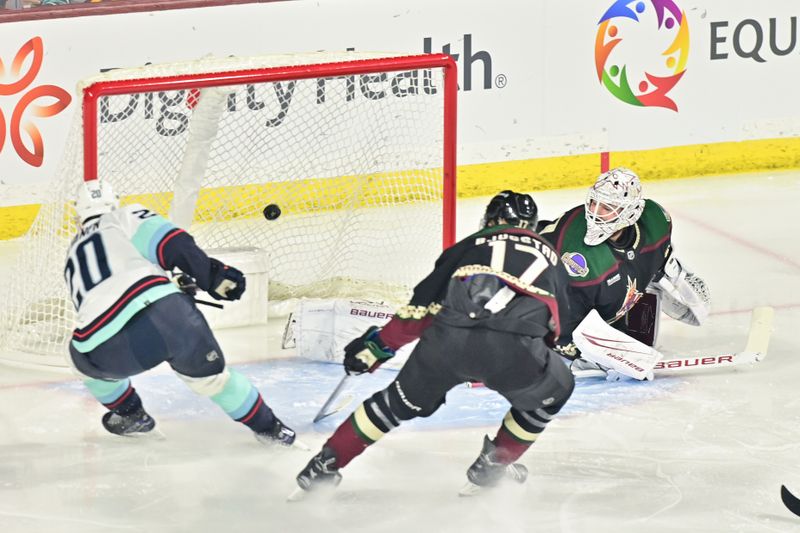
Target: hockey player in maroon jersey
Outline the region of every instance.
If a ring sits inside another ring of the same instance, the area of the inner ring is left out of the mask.
[[[585,203],[569,210],[553,222],[539,222],[539,232],[553,244],[569,275],[569,314],[562,325],[563,334],[557,341],[557,350],[572,360],[580,355],[569,335],[593,308],[604,320],[632,337],[652,346],[656,338],[659,308],[672,317],[687,324],[700,325],[708,317],[710,300],[708,288],[702,279],[688,270],[673,252],[671,240],[672,222],[667,212],[653,200],[643,198],[640,178],[628,168],[616,168],[600,175],[588,192]],[[594,366],[579,359],[577,368]]]
[[[290,500],[323,485],[337,485],[341,479],[340,470],[370,446],[404,421],[432,415],[444,402],[449,389],[466,381],[479,381],[503,395],[512,405],[493,440],[486,436],[479,456],[467,471],[468,482],[461,494],[468,494],[497,483],[504,477],[523,482],[528,474],[524,466],[513,463],[529,448],[569,398],[574,388],[574,378],[557,353],[546,344],[561,332],[559,312],[563,312],[566,275],[553,249],[531,229],[537,222],[537,208],[531,196],[506,190],[494,197],[486,208],[481,230],[444,251],[435,264],[434,270],[416,286],[412,298],[383,328],[372,327],[345,347],[344,367],[348,373],[372,372],[400,347],[418,338],[419,342],[392,383],[365,401],[339,427],[297,477],[298,488]]]

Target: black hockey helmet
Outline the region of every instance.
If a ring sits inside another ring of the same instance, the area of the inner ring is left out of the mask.
[[[486,208],[481,227],[484,228],[491,222],[498,224],[501,218],[509,224],[521,227],[529,227],[534,228],[538,220],[538,209],[536,204],[530,195],[509,190],[504,190],[492,198]]]

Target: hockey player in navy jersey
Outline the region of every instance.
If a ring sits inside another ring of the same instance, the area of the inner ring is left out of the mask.
[[[224,356],[207,323],[190,296],[170,281],[167,272],[177,268],[194,279],[197,286],[217,300],[238,300],[246,289],[246,281],[242,272],[206,255],[189,234],[155,213],[138,204],[122,207],[108,182],[94,180],[79,186],[75,205],[80,229],[69,248],[64,274],[77,314],[77,323],[69,347],[72,361],[92,395],[109,410],[102,418],[102,424],[109,432],[120,435],[149,432],[156,424],[146,411],[129,378],[165,361],[194,392],[209,397],[233,419],[251,429],[259,441],[292,445],[296,433],[281,422],[263,400],[259,392],[244,375],[226,366]]]
[[[709,291],[703,279],[693,273],[675,256],[671,242],[672,222],[667,212],[654,201],[643,197],[641,182],[637,174],[629,169],[620,167],[601,174],[589,190],[584,204],[571,209],[553,222],[539,222],[539,233],[551,242],[566,268],[569,278],[570,313],[562,325],[564,333],[558,340],[556,349],[572,360],[581,354],[572,341],[571,333],[592,309],[596,309],[602,319],[635,339],[652,346],[657,335],[659,310],[682,322],[693,325],[701,325],[708,316],[710,303]],[[597,367],[593,364],[578,359],[577,369]]]
[[[419,342],[393,382],[385,389],[374,394],[343,422],[296,478],[300,488],[289,497],[294,499],[322,485],[339,484],[341,468],[405,420],[430,416],[443,404],[448,390],[467,381],[479,381],[503,395],[512,405],[493,440],[486,436],[479,456],[466,472],[469,481],[462,491],[465,496],[508,477],[522,483],[528,475],[525,467],[514,462],[529,448],[569,398],[575,385],[571,372],[546,342],[558,334],[566,275],[557,255],[548,244],[529,228],[536,225],[537,207],[529,195],[505,191],[495,196],[487,206],[481,230],[444,251],[435,264],[434,270],[416,286],[409,304],[401,308],[383,328],[372,327],[345,347],[344,367],[348,373],[372,372],[399,348],[419,337]]]

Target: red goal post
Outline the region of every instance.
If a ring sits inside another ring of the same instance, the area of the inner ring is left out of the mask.
[[[445,53],[405,56],[378,53],[320,52],[245,58],[217,58],[109,71],[79,83],[82,106],[74,120],[61,163],[34,224],[20,243],[21,251],[0,294],[5,304],[0,310],[0,359],[36,364],[62,366],[75,313],[65,294],[62,258],[76,229],[72,204],[76,188],[82,180],[109,179],[125,204],[140,203],[190,230],[202,248],[260,249],[268,253],[269,300],[303,297],[352,297],[397,302],[428,272],[440,251],[455,241],[457,75],[455,62]],[[261,211],[273,202],[281,208],[281,217],[267,221]]]
[[[239,71],[165,76],[157,78],[121,80],[97,82],[83,89],[84,169],[84,180],[89,181],[98,178],[97,134],[98,130],[98,102],[101,97],[158,91],[197,90],[202,88],[285,81],[290,80],[361,75],[377,72],[392,72],[436,68],[442,68],[444,73],[443,154],[443,205],[442,220],[444,225],[442,235],[444,249],[455,243],[457,119],[457,66],[452,57],[446,54],[422,54],[416,55],[347,61],[316,65],[296,65],[258,70],[252,69]]]

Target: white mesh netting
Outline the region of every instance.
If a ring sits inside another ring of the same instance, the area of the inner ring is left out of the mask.
[[[78,89],[113,80],[135,80],[146,87],[135,92],[99,98],[96,136],[97,176],[110,181],[125,203],[140,202],[190,230],[202,248],[257,247],[269,251],[269,299],[342,296],[401,302],[430,268],[442,245],[444,69],[369,72],[343,76],[326,71],[328,63],[363,59],[380,55],[345,52],[249,58],[209,59],[188,63],[112,71],[85,81]],[[75,229],[70,201],[84,174],[83,121],[77,112],[62,162],[46,202],[22,244],[22,252],[9,281],[1,288],[4,305],[0,311],[0,353],[3,358],[44,365],[63,365],[74,316],[62,275],[66,250]],[[288,65],[316,65],[310,78],[206,87],[202,89],[172,90],[162,85],[147,90],[148,79],[211,73],[260,71]],[[268,222],[261,212],[269,204],[278,204],[283,215]]]

